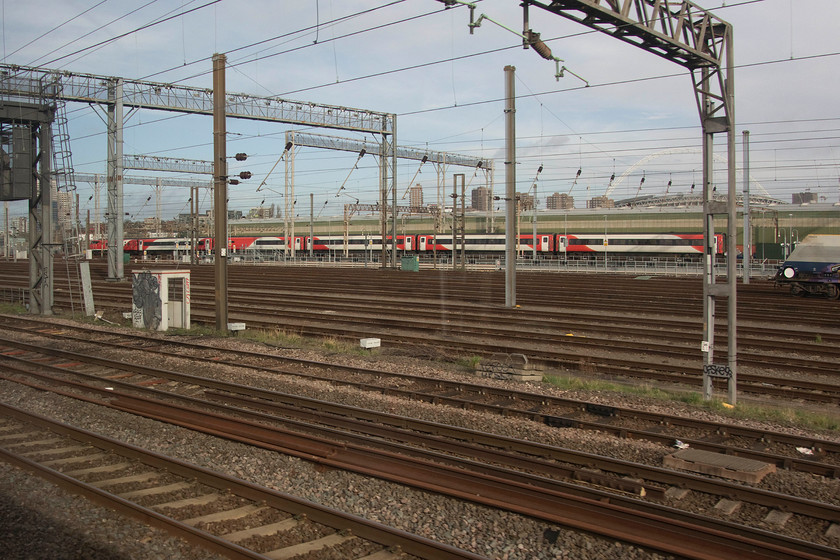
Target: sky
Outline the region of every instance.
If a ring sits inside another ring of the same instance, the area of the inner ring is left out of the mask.
[[[397,114],[397,145],[494,159],[496,195],[504,192],[505,66],[515,66],[517,192],[536,188],[539,209],[549,193],[569,193],[581,209],[589,198],[606,194],[617,200],[636,196],[686,192],[702,183],[700,120],[689,72],[681,66],[533,6],[529,23],[569,71],[556,80],[554,63],[521,46],[522,9],[518,0],[486,0],[476,3],[475,14],[488,17],[470,34],[468,8],[448,9],[437,0],[29,0],[23,2],[1,1],[3,63],[206,88],[212,88],[212,54],[227,54],[226,91],[321,103]],[[738,189],[742,189],[743,131],[749,130],[751,190],[790,202],[792,192],[812,191],[827,203],[840,202],[840,41],[836,32],[840,3],[835,0],[700,0],[696,3],[733,25],[734,40]],[[247,152],[248,161],[230,163],[230,172],[251,171],[252,178],[229,188],[230,208],[246,211],[258,205],[284,207],[285,164],[277,164],[289,129],[378,143],[374,136],[327,129],[307,129],[276,123],[227,119],[227,153]],[[374,157],[301,147],[295,151],[295,214],[307,217],[312,194],[314,215],[342,216],[344,203],[374,203],[378,197],[378,162]],[[124,153],[206,160],[213,158],[212,117],[139,109],[125,120]],[[75,172],[106,173],[105,108],[69,102],[67,112]],[[422,185],[425,203],[438,202],[438,175],[433,164],[400,159],[397,171],[398,202],[411,183]],[[157,215],[156,198],[152,187],[126,184],[125,207],[131,221]],[[160,195],[162,220],[189,211],[189,189],[168,186]],[[467,190],[486,184],[485,174],[452,166],[441,180],[446,193],[451,191],[453,173],[466,173]],[[81,214],[95,216],[93,185],[77,181]],[[204,179],[181,174],[127,171],[127,175]],[[10,215],[26,215],[26,203],[10,203]],[[201,212],[213,206],[209,190],[202,190]],[[725,135],[717,134],[715,152],[725,155]],[[714,181],[725,189],[725,174],[717,170]],[[100,213],[104,214],[104,188],[100,196]]]

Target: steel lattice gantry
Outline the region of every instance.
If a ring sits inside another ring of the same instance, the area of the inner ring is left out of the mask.
[[[27,97],[39,96],[40,92],[34,91],[32,79],[42,83],[54,82],[59,90],[58,97],[67,101],[103,104],[111,102],[108,95],[117,81],[122,84],[122,104],[127,107],[212,115],[213,109],[213,90],[209,89],[135,80],[5,64],[0,64],[0,94]],[[393,130],[393,115],[373,111],[307,102],[292,101],[274,97],[265,97],[236,93],[226,93],[226,112],[229,117],[384,134],[391,134]]]
[[[35,103],[4,99],[0,103],[0,131],[4,137],[1,164],[3,180],[1,200],[29,200],[29,311],[35,314],[52,315],[54,274],[53,257],[54,248],[52,178],[52,145],[53,137],[52,124],[55,119],[56,105],[45,96]]]
[[[731,25],[689,0],[553,0],[549,2],[534,0],[517,0],[524,8],[524,27],[529,31],[528,7],[533,6],[574,21],[681,65],[690,71],[703,131],[703,188],[705,221],[704,326],[704,395],[708,400],[712,394],[711,374],[722,371],[729,384],[729,403],[736,404],[736,323],[737,235],[735,147],[733,30]],[[712,199],[714,135],[718,133],[727,133],[727,171],[728,197],[725,204]],[[728,297],[728,367],[715,367],[713,363],[715,315],[715,297]],[[714,214],[727,214],[727,286],[715,284],[713,256]]]
[[[361,140],[294,131],[294,136],[287,135],[287,141],[293,141],[294,145],[359,153],[363,148],[368,153],[375,156],[382,156],[380,144],[376,143],[367,143]],[[482,167],[486,165],[492,167],[492,160],[484,161],[480,158],[461,154],[420,149],[401,146],[396,146],[396,154],[398,158],[419,161],[424,161],[470,167]]]
[[[41,99],[45,87],[55,88],[57,99],[96,104],[106,107],[108,136],[108,206],[109,278],[117,280],[123,278],[122,239],[122,209],[123,157],[122,150],[123,108],[160,110],[209,115],[214,114],[214,98],[212,89],[124,79],[119,77],[103,76],[5,64],[0,64],[0,96],[21,99]],[[382,136],[383,152],[390,156],[383,159],[383,170],[392,189],[396,192],[396,156],[393,152],[396,133],[396,115],[347,107],[225,92],[225,113],[227,117],[284,123],[299,126],[311,126],[378,134]]]

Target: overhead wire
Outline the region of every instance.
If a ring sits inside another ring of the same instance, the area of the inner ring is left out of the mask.
[[[102,25],[58,47],[42,55],[31,62],[26,66],[34,66],[42,59],[96,32],[101,30],[110,25],[143,9],[148,6],[157,2],[159,0],[152,0],[139,7],[134,9],[129,12]],[[62,58],[58,58],[45,63],[42,65],[50,65]],[[71,53],[69,56],[76,53]]]
[[[129,31],[117,35],[67,54],[61,56],[44,63],[43,66],[51,66],[57,62],[84,52],[113,42],[138,32],[158,25],[171,20],[194,12],[221,2],[223,0],[211,0],[204,4],[170,16],[159,19]],[[30,63],[29,66],[34,66],[38,60],[56,52],[61,49],[123,18],[133,14],[150,5],[159,0],[151,0],[142,6],[82,36],[69,43],[57,48],[36,60],[36,62]]]
[[[685,74],[673,74],[651,77],[629,80],[625,80],[608,83],[599,84],[600,87],[605,87],[613,85],[618,85],[643,81],[667,78],[673,77],[678,75],[682,76]],[[422,65],[407,67],[404,69],[396,69],[367,76],[357,77],[350,80],[346,80],[342,83],[349,81],[364,79],[368,77],[374,77],[415,68],[447,61],[436,61],[431,63],[426,63]],[[791,62],[790,58],[785,60],[771,61],[767,61],[744,65],[739,66],[741,67],[746,67],[777,63],[780,62]],[[443,110],[452,107],[439,107],[421,111],[401,113],[400,116],[418,114],[438,110]],[[822,53],[824,54],[804,57],[800,57],[792,60],[802,60],[827,56],[834,56],[839,53]],[[569,89],[558,91],[551,91],[532,95],[545,95],[551,93],[558,93],[571,90]],[[295,90],[296,92],[323,87],[335,84],[324,84],[324,86],[316,86],[299,90]],[[478,56],[483,53],[475,53],[471,55],[465,55],[462,57],[457,57],[458,59],[471,57],[472,56]],[[741,5],[754,3],[762,0],[751,0],[753,1],[739,3]],[[277,56],[285,53],[275,53],[270,55],[266,55],[265,59],[272,56]],[[493,51],[487,51],[488,53],[515,47],[507,47],[503,49],[496,49]],[[337,37],[334,39],[338,39],[350,36],[350,34]],[[489,100],[484,103],[494,102],[498,100]],[[475,102],[468,105],[477,104],[481,104],[481,102]],[[245,64],[251,61],[239,63],[241,64]],[[466,105],[461,105],[458,107],[462,107]],[[519,97],[527,97],[525,96],[516,96]],[[578,88],[570,88],[573,89],[580,89]]]
[[[101,0],[101,1],[87,9],[66,20],[60,24],[54,27],[31,40],[7,55],[4,54],[4,59],[12,56],[39,40],[56,31],[71,22],[85,15],[96,8],[107,2],[109,0]]]

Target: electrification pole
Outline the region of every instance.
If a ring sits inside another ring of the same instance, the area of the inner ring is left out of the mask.
[[[743,156],[744,162],[743,181],[744,179],[743,196],[744,203],[743,212],[743,249],[742,253],[743,257],[743,280],[745,284],[750,284],[752,243],[751,228],[749,170],[749,138],[750,132],[746,130],[742,132],[743,142]]]
[[[736,319],[737,227],[736,223],[734,81],[733,30],[730,24],[690,1],[670,2],[647,0],[598,1],[594,0],[567,0],[547,3],[540,0],[516,0],[525,9],[532,5],[587,26],[686,67],[690,70],[703,131],[704,215],[704,339],[702,345],[704,356],[703,386],[705,399],[712,397],[712,378],[727,379],[730,404],[736,405],[736,366],[737,354]],[[728,203],[714,200],[712,168],[713,135],[727,132],[727,161]],[[715,299],[719,297],[727,297],[728,364],[713,364]],[[714,252],[717,246],[713,235],[715,214],[728,216],[726,245],[727,261],[727,285],[714,283]],[[533,38],[533,33],[527,28],[524,36]],[[533,41],[535,50],[539,49],[537,41]]]
[[[124,237],[123,161],[123,81],[120,77],[108,83],[107,128],[107,229],[108,251],[108,280],[119,281],[124,277],[123,245]]]
[[[215,267],[215,290],[216,330],[222,332],[227,331],[228,315],[228,300],[227,296],[228,284],[227,257],[228,249],[227,226],[227,173],[226,150],[225,75],[226,56],[221,54],[214,54],[212,59],[213,69],[214,172],[214,191],[215,241],[214,245]]]
[[[505,142],[506,148],[505,169],[506,192],[505,199],[506,203],[505,246],[505,307],[514,307],[516,303],[515,233],[516,229],[515,200],[516,166],[515,127],[515,67],[509,65],[504,68],[505,76]]]

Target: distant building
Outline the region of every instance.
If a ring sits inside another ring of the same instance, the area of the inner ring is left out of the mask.
[[[546,198],[546,207],[551,210],[568,209],[574,209],[574,198],[565,193],[560,193],[556,192]]]
[[[147,217],[143,219],[143,228],[149,231],[158,232],[160,228],[158,221],[156,217]]]
[[[423,192],[422,187],[419,183],[409,188],[409,206],[412,208],[422,208],[423,204]]]
[[[608,197],[604,195],[605,196],[594,197],[587,201],[587,207],[592,209],[597,208],[615,208],[615,200]]]
[[[489,211],[492,206],[491,192],[489,188],[485,187],[477,187],[471,191],[471,206],[473,210],[480,211]]]
[[[75,207],[73,194],[65,191],[57,191],[53,190],[53,194],[55,202],[54,208],[56,213],[54,215],[56,231],[65,232],[71,230],[74,218]]]
[[[261,207],[251,208],[248,214],[248,218],[257,219],[267,219],[272,217],[272,208],[268,207],[260,206]]]
[[[806,191],[805,192],[795,193],[792,196],[792,203],[798,205],[808,203],[817,203],[819,198],[817,193]]]
[[[520,193],[516,193],[516,196],[519,202],[519,211],[529,211],[534,209],[535,203],[535,199],[533,195]]]

